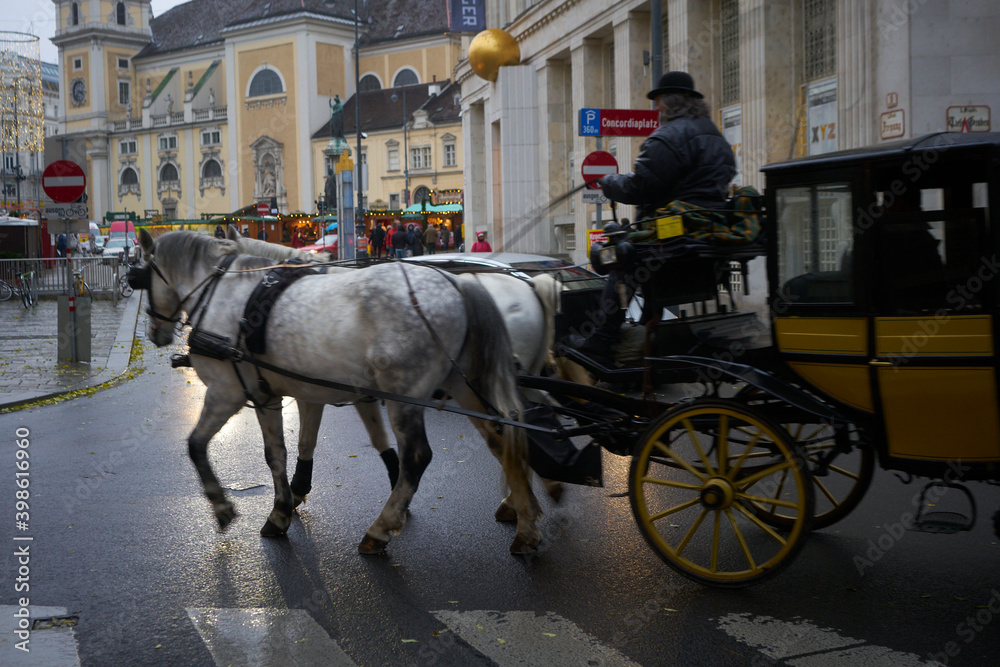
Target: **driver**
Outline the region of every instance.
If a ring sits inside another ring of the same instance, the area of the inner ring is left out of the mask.
[[[655,101],[661,124],[643,143],[633,171],[627,174],[612,174],[604,176],[599,181],[605,196],[614,201],[638,206],[637,214],[640,220],[654,216],[657,209],[679,200],[696,208],[721,209],[726,207],[728,188],[736,173],[735,158],[729,143],[710,119],[710,109],[702,94],[695,90],[693,78],[687,72],[671,71],[662,75],[657,87],[647,93],[647,98]],[[618,337],[618,331],[625,318],[625,310],[619,306],[618,286],[622,281],[616,270],[609,274],[602,299],[605,319],[579,349],[605,366],[612,366],[612,351]]]

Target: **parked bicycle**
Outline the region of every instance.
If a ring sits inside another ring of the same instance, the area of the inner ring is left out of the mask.
[[[79,297],[85,297],[92,298],[92,291],[89,285],[84,278],[82,270],[77,270],[73,272],[74,282],[74,296]]]
[[[124,254],[118,270],[119,271],[118,286],[121,296],[127,298],[134,292],[133,288],[128,281],[128,276],[131,265],[127,254]]]
[[[30,308],[37,304],[37,297],[33,288],[34,278],[35,275],[34,270],[17,274],[14,287],[0,278],[0,301],[5,301],[10,299],[15,293],[20,295],[23,304],[25,308]]]

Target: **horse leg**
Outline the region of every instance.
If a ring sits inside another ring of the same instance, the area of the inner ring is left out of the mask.
[[[399,461],[395,450],[391,447],[382,417],[382,413],[376,400],[361,400],[354,404],[357,411],[362,420],[369,435],[372,445],[380,455],[388,474],[391,487],[395,487],[399,474]]]
[[[298,444],[298,455],[294,474],[290,484],[294,508],[306,501],[306,497],[311,489],[314,453],[317,442],[318,432],[322,417],[324,405],[297,400],[297,404],[299,415],[300,426]]]
[[[424,424],[423,408],[399,403],[391,403],[388,407],[390,421],[398,443],[400,459],[400,475],[380,515],[369,528],[359,546],[359,554],[374,554],[383,553],[393,534],[398,533],[404,524],[406,511],[418,486],[423,473],[431,461],[432,453],[426,434]]]
[[[206,393],[205,402],[197,424],[189,437],[188,444],[189,456],[201,480],[204,491],[211,504],[218,523],[220,532],[225,530],[238,514],[233,505],[226,497],[208,459],[207,450],[209,441],[242,406],[243,396],[224,396],[218,391],[213,391],[210,387]]]
[[[284,440],[280,402],[276,401],[268,406],[255,406],[255,412],[263,434],[265,460],[272,473],[275,491],[274,506],[260,532],[263,537],[277,537],[285,534],[291,521],[293,510],[292,496],[287,476],[287,456]]]

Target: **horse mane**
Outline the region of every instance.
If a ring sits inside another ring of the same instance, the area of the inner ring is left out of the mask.
[[[222,256],[239,252],[238,247],[230,241],[188,231],[172,231],[160,235],[156,240],[156,259],[166,267],[171,267],[175,262],[183,264],[185,269],[198,263],[212,264]]]
[[[237,244],[240,253],[269,258],[275,260],[284,260],[292,258],[299,258],[314,262],[324,262],[331,261],[330,253],[314,253],[303,251],[278,244],[242,236],[239,231],[234,225],[230,224],[227,230],[228,239],[233,241]]]

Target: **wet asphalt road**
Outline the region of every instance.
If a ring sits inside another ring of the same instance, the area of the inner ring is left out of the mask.
[[[78,619],[74,636],[82,665],[215,665],[218,657],[192,621],[191,609],[302,610],[358,665],[514,665],[517,649],[541,664],[557,664],[546,643],[574,628],[592,640],[590,660],[567,658],[566,664],[715,665],[814,664],[923,664],[932,657],[958,665],[995,664],[1000,656],[1000,575],[1000,542],[992,532],[991,517],[1000,504],[1000,489],[974,485],[981,518],[972,532],[949,536],[894,532],[890,527],[908,510],[919,485],[906,486],[882,470],[861,506],[843,522],[813,535],[793,566],[763,584],[737,591],[706,589],[671,571],[646,545],[635,526],[627,498],[608,496],[626,490],[627,460],[605,454],[605,489],[571,487],[559,507],[543,499],[545,544],[542,554],[525,562],[506,553],[514,528],[492,520],[502,493],[499,466],[463,417],[435,414],[427,418],[434,459],[412,504],[410,521],[383,557],[359,557],[355,548],[390,490],[384,471],[352,408],[327,408],[317,453],[314,490],[285,539],[265,540],[257,534],[272,504],[272,491],[255,417],[247,408],[231,420],[210,446],[213,465],[242,516],[220,535],[186,453],[186,438],[197,418],[204,389],[191,370],[170,370],[167,351],[147,348],[142,362],[148,370],[132,381],[90,397],[0,416],[5,443],[0,468],[8,508],[0,531],[5,557],[0,560],[0,605],[15,605],[13,536],[31,534],[31,604],[64,607]],[[534,612],[540,630],[518,647],[512,641],[483,648],[472,630],[457,632],[459,616],[475,625],[496,617],[510,629],[514,612]],[[14,438],[17,428],[30,429],[31,523],[27,532],[14,530]],[[291,402],[286,409],[286,439],[294,444],[297,417]],[[556,615],[566,624],[546,626]]]

